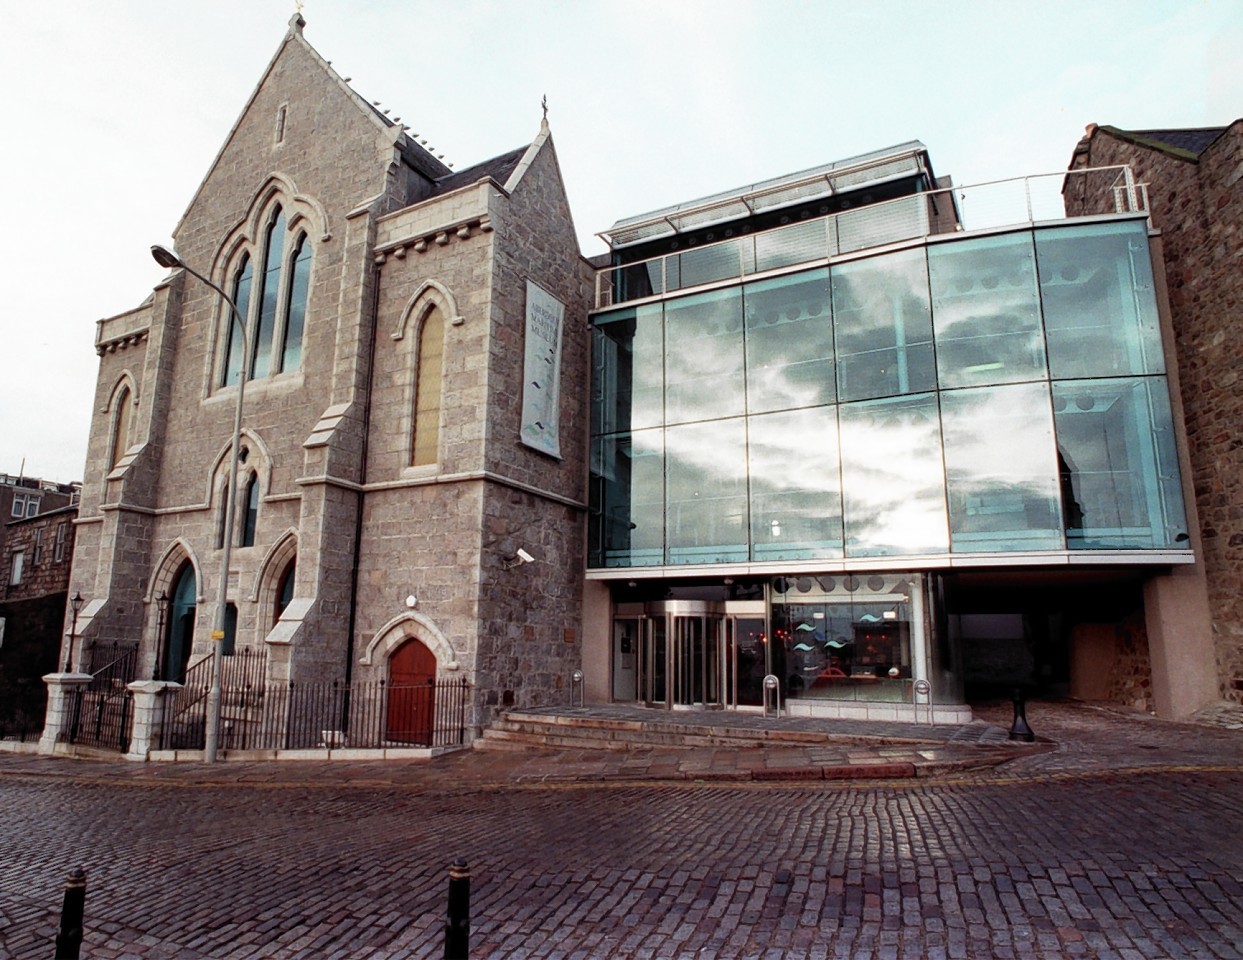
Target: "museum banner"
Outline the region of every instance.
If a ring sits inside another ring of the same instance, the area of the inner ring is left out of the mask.
[[[562,329],[565,307],[562,303],[538,285],[528,280],[526,301],[524,379],[520,438],[524,444],[550,456],[560,457],[559,438],[559,400]]]

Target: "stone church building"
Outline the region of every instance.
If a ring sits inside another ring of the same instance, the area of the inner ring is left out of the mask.
[[[218,292],[177,268],[134,310],[99,321],[96,342],[100,363],[71,587],[88,600],[77,622],[79,642],[140,641],[140,676],[176,680],[210,652],[224,538],[231,538],[225,653],[262,652],[267,681],[385,680],[396,663],[405,676],[465,677],[476,694],[477,723],[501,705],[546,701],[580,663],[586,425],[580,400],[588,367],[586,309],[594,271],[580,254],[547,120],[532,142],[469,169],[453,171],[422,147],[405,127],[363,100],[306,41],[297,16],[173,233],[178,258],[230,294],[251,338],[248,370],[243,330]],[[224,530],[234,414],[244,384],[233,530]],[[544,354],[532,357],[530,328],[547,335]]]

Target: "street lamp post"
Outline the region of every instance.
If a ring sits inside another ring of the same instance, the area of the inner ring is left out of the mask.
[[[218,600],[211,637],[213,645],[210,689],[208,693],[205,735],[204,762],[213,764],[216,760],[221,712],[221,682],[223,647],[227,617],[227,594],[233,535],[245,384],[250,371],[252,348],[245,321],[232,298],[218,285],[189,266],[170,250],[154,244],[150,253],[158,264],[169,269],[183,269],[215,291],[230,308],[233,321],[241,331],[243,342],[243,360],[238,382],[226,495],[223,545]]]
[[[68,646],[63,673],[70,673],[72,668],[72,662],[73,648],[76,637],[78,616],[84,601],[79,591],[75,591],[73,595],[69,600],[72,615]]]
[[[162,648],[165,641],[165,628],[167,612],[170,599],[163,589],[155,598],[158,614],[157,633],[155,639],[155,652],[152,676],[152,681],[160,681],[160,665]]]

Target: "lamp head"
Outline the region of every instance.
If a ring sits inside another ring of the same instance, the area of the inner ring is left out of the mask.
[[[178,268],[182,266],[180,259],[172,252],[166,248],[160,245],[152,245],[150,249],[153,258],[159,265],[168,269]]]

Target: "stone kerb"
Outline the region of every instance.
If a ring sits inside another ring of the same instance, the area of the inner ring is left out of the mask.
[[[87,673],[55,673],[46,675],[42,678],[48,687],[47,709],[42,737],[39,742],[38,752],[42,755],[51,755],[57,752],[57,745],[65,740],[72,722],[73,700],[75,692],[86,687],[93,678]]]
[[[163,725],[165,709],[172,701],[170,695],[182,689],[183,684],[167,681],[136,681],[129,684],[127,688],[133,695],[133,717],[129,748],[125,756],[127,760],[144,762],[150,759],[152,750],[159,741],[159,734]]]

